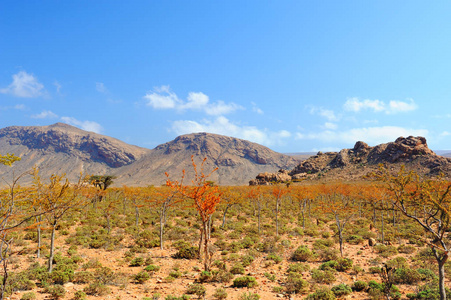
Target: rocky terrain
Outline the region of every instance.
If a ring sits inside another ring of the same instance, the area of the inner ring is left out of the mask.
[[[250,185],[264,185],[276,181],[285,181],[309,179],[340,180],[358,180],[368,173],[376,170],[380,164],[385,164],[395,171],[403,165],[409,170],[415,170],[418,174],[428,176],[442,173],[447,177],[451,176],[451,158],[440,156],[430,150],[424,137],[416,137],[410,136],[406,138],[400,137],[393,142],[382,144],[372,147],[359,140],[352,149],[344,149],[338,152],[319,152],[315,155],[303,161],[293,169],[289,171],[282,169],[275,173],[259,173],[256,178],[250,181]]]
[[[9,181],[14,174],[20,174],[36,166],[40,168],[41,178],[47,178],[52,174],[66,173],[68,178],[72,181],[76,180],[82,172],[86,174],[112,175],[116,176],[115,185],[159,185],[164,183],[166,179],[164,173],[168,172],[172,179],[180,179],[183,169],[187,170],[187,181],[191,182],[192,170],[191,155],[199,165],[206,157],[205,172],[209,172],[219,166],[219,170],[211,176],[211,180],[224,185],[236,185],[245,184],[259,172],[272,172],[280,168],[287,169],[293,168],[300,162],[289,156],[277,153],[263,146],[240,139],[212,134],[202,133],[181,136],[170,142],[161,145],[152,150],[130,145],[116,139],[107,136],[85,131],[63,123],[58,123],[50,126],[31,126],[27,127],[15,126],[0,129],[0,154],[13,153],[23,159],[11,167],[0,166],[0,176]],[[29,184],[32,178],[22,181],[22,184]]]
[[[221,185],[238,185],[245,184],[259,172],[270,172],[282,168],[293,168],[300,162],[289,156],[277,153],[264,146],[244,140],[208,133],[197,133],[180,136],[170,142],[158,146],[135,163],[121,168],[118,179],[128,185],[145,185],[147,181],[156,184],[162,184],[166,178],[162,174],[169,172],[171,179],[179,180],[182,174],[182,170],[186,169],[188,182],[190,182],[193,174],[191,156],[193,156],[197,165],[201,164],[203,158],[207,158],[204,167],[205,174],[217,168],[219,169],[211,175],[210,179]]]

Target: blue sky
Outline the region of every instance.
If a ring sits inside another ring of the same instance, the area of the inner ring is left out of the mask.
[[[127,1],[0,1],[0,127],[13,126],[46,125],[63,122],[120,139],[128,143],[150,148],[169,141],[181,134],[203,131],[238,137],[262,144],[280,152],[326,151],[352,147],[358,139],[372,145],[392,141],[398,136],[421,135],[426,137],[431,149],[451,149],[451,1]]]

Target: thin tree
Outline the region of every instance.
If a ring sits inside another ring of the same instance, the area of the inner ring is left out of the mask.
[[[451,252],[451,244],[446,234],[450,227],[451,215],[451,183],[440,176],[436,178],[428,179],[421,178],[413,171],[407,172],[403,166],[398,173],[393,176],[385,167],[380,166],[379,172],[373,174],[374,178],[384,183],[383,187],[390,193],[393,202],[396,208],[405,216],[413,220],[423,228],[427,236],[420,236],[417,238],[424,240],[430,247],[438,265],[439,281],[439,291],[441,300],[446,300],[445,281],[445,265]],[[419,207],[423,207],[423,216],[419,216],[416,212]]]
[[[44,211],[49,212],[44,215],[51,228],[51,236],[50,253],[48,261],[48,272],[52,272],[53,268],[53,264],[55,243],[55,234],[57,226],[62,218],[69,210],[78,206],[84,204],[84,197],[81,197],[80,191],[85,180],[81,175],[78,183],[71,187],[70,184],[65,175],[51,175],[50,179],[48,184],[43,184],[36,170],[34,176],[34,187],[40,196],[38,200]]]
[[[192,155],[191,159],[194,171],[194,178],[191,186],[183,185],[183,179],[185,176],[185,172],[183,171],[182,179],[180,183],[176,181],[171,181],[168,179],[166,185],[176,190],[193,201],[193,204],[199,215],[201,222],[199,251],[201,250],[203,241],[204,267],[204,271],[209,271],[213,254],[209,249],[211,226],[211,218],[221,200],[221,194],[219,188],[210,181],[207,180],[211,174],[217,170],[217,168],[212,171],[208,174],[204,174],[204,166],[206,159],[206,157],[202,162],[199,169],[197,166]]]

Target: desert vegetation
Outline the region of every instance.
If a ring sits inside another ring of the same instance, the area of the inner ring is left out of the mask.
[[[1,193],[1,276],[2,298],[19,299],[269,299],[278,298],[311,299],[451,299],[448,276],[451,272],[451,264],[448,260],[450,241],[450,183],[440,178],[424,179],[402,170],[395,175],[382,168],[365,181],[353,182],[303,182],[265,186],[216,186],[203,171],[203,164],[195,165],[196,175],[194,182],[183,182],[183,174],[168,174],[167,186],[125,187],[98,186],[98,182],[81,177],[79,182],[68,182],[62,174],[44,180],[36,173],[22,176],[34,176],[34,185],[21,188],[18,176]],[[0,162],[7,165],[15,162],[14,156],[4,156]]]

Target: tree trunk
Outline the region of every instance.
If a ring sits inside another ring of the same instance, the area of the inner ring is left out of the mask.
[[[40,221],[42,220],[42,216],[38,216],[36,217],[37,227],[37,244],[38,242],[37,249],[37,258],[40,258],[41,242],[41,230]]]
[[[232,205],[228,204],[227,205],[224,211],[223,217],[223,221],[221,227],[222,228],[224,228],[226,220],[226,214],[228,210],[231,206]],[[254,216],[255,214],[255,207],[254,209]]]
[[[164,244],[163,238],[165,218],[165,211],[161,211],[160,216],[160,248],[162,251],[164,248],[163,244]]]
[[[55,239],[56,225],[56,221],[55,221],[52,227],[51,238],[50,253],[48,263],[48,272],[51,273],[53,269],[54,250]]]
[[[442,258],[435,248],[431,248],[438,264],[439,278],[439,286],[440,300],[445,300],[447,299],[446,295],[445,284],[445,270],[444,266],[446,262],[448,257],[446,253]]]
[[[135,226],[138,226],[139,224],[139,215],[140,217],[139,213],[139,209],[135,204]]]
[[[343,229],[340,223],[338,216],[336,216],[336,223],[338,231],[339,236],[339,240],[340,252],[342,258],[343,256],[343,234],[342,236]]]
[[[261,228],[261,203],[262,202],[258,201],[258,233],[260,236]]]
[[[278,236],[279,226],[278,218],[279,208],[279,199],[277,199],[276,202],[276,221],[275,219],[276,223],[276,236]]]
[[[381,238],[383,244],[384,242],[384,213],[382,209],[381,218]]]

